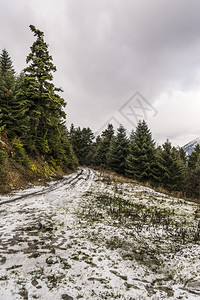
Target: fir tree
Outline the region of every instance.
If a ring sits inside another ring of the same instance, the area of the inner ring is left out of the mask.
[[[128,153],[128,141],[125,128],[121,125],[120,126],[117,130],[117,134],[115,138],[114,136],[111,141],[109,149],[107,155],[107,164],[110,169],[120,174],[125,175],[125,163],[126,157]]]
[[[193,192],[193,196],[196,198],[200,198],[200,155],[199,155],[196,162],[194,169],[192,171],[192,177],[194,189]]]
[[[186,153],[182,147],[181,146],[178,150],[178,155],[180,159],[183,163],[186,167],[187,161],[187,157]]]
[[[3,111],[3,114],[8,115],[6,114],[11,113],[10,107],[9,105],[12,99],[15,86],[15,73],[12,61],[6,49],[3,49],[3,50],[0,56],[0,101],[1,107]]]
[[[103,131],[100,139],[98,143],[98,144],[95,156],[95,164],[103,168],[107,168],[108,167],[107,162],[107,155],[110,145],[112,139],[114,135],[114,129],[112,124],[108,124],[107,128]]]
[[[65,105],[64,99],[60,97],[58,93],[62,90],[55,87],[53,83],[53,74],[56,70],[48,50],[48,46],[44,40],[44,33],[36,28],[30,24],[30,28],[36,38],[36,39],[31,48],[31,52],[27,57],[26,61],[28,65],[24,71],[23,83],[21,87],[21,91],[18,97],[28,102],[28,115],[30,119],[30,128],[28,138],[26,142],[26,147],[30,150],[34,151],[39,150],[39,153],[57,156],[53,150],[55,143],[58,154],[62,150],[61,139],[61,127],[63,120],[65,117],[65,113],[63,109]]]
[[[11,121],[13,113],[12,105],[13,99],[14,101],[13,93],[15,86],[15,75],[14,77],[15,72],[13,66],[12,61],[6,49],[3,49],[1,54],[0,57],[0,100],[1,118],[2,122],[8,131],[11,129],[12,125],[12,121]]]
[[[0,56],[0,77],[2,77],[8,74],[9,73],[13,75],[13,76],[15,75],[15,71],[13,65],[13,63],[10,56],[9,55],[9,54],[5,48],[2,51],[2,52]]]
[[[158,185],[162,186],[168,190],[171,191],[175,191],[180,190],[183,186],[185,175],[185,166],[182,160],[180,159],[178,150],[174,147],[173,148],[171,144],[168,139],[163,145],[163,149],[158,153],[157,160],[156,174],[154,177],[155,181]]]
[[[100,135],[99,135],[96,137],[95,146],[96,144],[96,148],[100,145],[101,141],[102,140]]]
[[[148,181],[152,181],[153,177],[153,173],[155,165],[155,144],[152,138],[151,133],[145,121],[139,121],[136,131],[132,134],[131,139],[130,150],[126,160],[126,174],[130,177],[138,180],[144,182]]]
[[[197,144],[194,150],[189,157],[188,162],[188,167],[187,169],[185,190],[187,196],[190,197],[200,198],[200,145],[198,144]]]
[[[12,61],[6,49],[4,49],[0,57],[0,106],[2,113],[2,121],[4,124],[9,138],[12,139],[17,135],[20,136],[25,132],[23,124],[25,124],[26,119],[25,115],[26,111],[26,103],[18,98],[18,86]]]
[[[60,137],[59,139],[55,139],[54,135],[51,136],[52,140],[49,139],[49,144],[51,148],[50,156],[51,160],[55,159],[56,163],[56,164],[61,165],[63,169],[68,168],[72,169],[77,166],[77,159],[73,151],[72,146],[69,141],[66,126],[63,124],[59,126],[60,133]]]
[[[132,143],[135,137],[135,132],[136,131],[132,130],[129,138],[130,143]]]
[[[89,165],[93,164],[94,147],[93,143],[94,137],[93,131],[89,128],[90,127],[81,129],[80,127],[76,128],[72,125],[70,131],[70,140],[75,154],[77,158],[80,165]]]
[[[188,159],[188,166],[190,169],[194,169],[196,165],[198,159],[200,155],[200,144],[197,144],[195,147],[194,151],[192,152]]]

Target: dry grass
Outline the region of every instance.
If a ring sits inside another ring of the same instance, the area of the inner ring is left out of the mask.
[[[144,184],[144,186],[154,189],[157,192],[162,193],[175,198],[182,199],[187,200],[185,201],[193,202],[199,204],[200,204],[200,199],[190,198],[186,196],[184,192],[178,191],[169,191],[160,186],[159,187],[155,187],[151,185],[151,184],[147,182],[147,183]],[[137,183],[140,184],[141,186],[141,183]]]
[[[112,171],[104,169],[97,167],[91,167],[95,170],[96,170],[105,177],[105,174],[107,174],[110,176],[105,179],[110,182],[121,183],[132,183],[147,187],[152,189],[156,191],[157,192],[165,194],[169,196],[177,198],[187,200],[185,201],[193,202],[199,204],[200,204],[200,199],[198,199],[190,198],[186,197],[184,193],[180,191],[175,191],[171,192],[167,190],[160,186],[158,187],[153,186],[148,182],[142,183],[137,181],[118,174]]]
[[[107,177],[108,181],[112,182],[121,183],[138,183],[135,180],[128,178],[124,176],[120,175],[113,171],[105,169],[98,167],[90,167],[93,169],[97,171],[104,176],[105,176],[105,174],[109,175],[109,177]]]

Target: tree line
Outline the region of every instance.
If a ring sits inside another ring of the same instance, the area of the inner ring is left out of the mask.
[[[182,148],[173,147],[169,139],[161,146],[156,147],[155,141],[153,140],[152,135],[145,121],[139,121],[136,130],[128,137],[125,129],[121,124],[115,133],[112,123],[108,124],[107,128],[95,139],[93,132],[90,128],[76,128],[72,125],[69,131],[68,136],[80,164],[85,165],[93,165],[114,171],[122,175],[139,181],[143,183],[148,183],[154,187],[160,187],[171,192],[175,191],[181,192],[183,196],[194,198],[200,198],[200,145],[197,145],[193,153],[188,158]]]
[[[108,124],[107,128],[96,139],[91,129],[71,126],[69,130],[65,126],[66,115],[64,110],[66,103],[60,95],[63,89],[55,87],[53,83],[53,74],[56,70],[52,57],[49,53],[48,46],[44,39],[44,33],[30,24],[30,30],[34,34],[35,40],[26,59],[27,66],[18,76],[15,71],[12,60],[7,50],[3,48],[0,58],[0,173],[3,174],[5,161],[9,158],[27,167],[31,167],[30,157],[41,157],[55,168],[60,167],[64,170],[68,168],[73,169],[78,165],[95,166],[114,171],[122,175],[139,181],[143,183],[147,182],[153,186],[160,187],[170,191],[179,191],[188,197],[200,198],[200,145],[196,146],[195,151],[187,158],[182,148],[174,148],[168,139],[162,146],[156,147],[150,131],[145,121],[140,121],[135,129],[128,138],[125,129],[122,125],[115,131],[112,124]]]
[[[53,81],[53,74],[56,70],[52,57],[49,53],[48,46],[44,39],[44,33],[36,28],[30,24],[30,29],[35,37],[35,41],[32,45],[30,54],[26,58],[27,67],[17,76],[10,56],[6,49],[3,49],[0,58],[0,153],[0,166],[1,170],[7,155],[21,163],[28,166],[29,162],[28,154],[36,158],[38,154],[53,165],[70,168],[74,168],[76,164],[76,159],[71,145],[67,137],[65,123],[65,113],[64,108],[66,104],[64,100],[60,95],[62,89],[54,86]],[[10,150],[6,149],[10,143]]]

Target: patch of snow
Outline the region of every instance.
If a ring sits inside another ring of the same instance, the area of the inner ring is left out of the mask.
[[[60,181],[48,183],[47,185],[18,191],[12,195],[0,197],[0,300],[29,299],[45,299],[52,300],[69,299],[91,299],[95,300],[104,299],[182,299],[199,299],[200,281],[200,247],[198,237],[195,241],[199,219],[195,217],[195,211],[199,208],[197,204],[178,199],[156,192],[151,189],[134,184],[128,183],[107,182],[102,174],[87,168],[82,168],[75,173],[65,177]]]

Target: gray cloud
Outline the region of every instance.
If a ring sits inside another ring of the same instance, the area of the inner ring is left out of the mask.
[[[1,0],[0,23],[1,29],[0,48],[6,47],[11,55],[18,71],[24,67],[26,56],[33,41],[28,25],[33,24],[45,32],[45,36],[58,71],[55,75],[55,82],[63,87],[65,91],[64,96],[68,103],[67,107],[68,123],[73,122],[77,125],[90,126],[95,130],[99,128],[113,115],[118,115],[118,110],[129,97],[136,91],[140,91],[150,103],[156,106],[158,113],[156,117],[148,120],[155,137],[160,141],[170,136],[174,142],[182,142],[181,135],[189,136],[200,133],[196,127],[196,117],[197,101],[185,119],[184,107],[180,107],[181,99],[173,99],[171,103],[169,90],[173,90],[173,95],[179,95],[178,91],[184,92],[186,98],[199,93],[200,54],[200,2],[196,0],[162,0],[143,0],[139,1],[127,0],[83,0],[42,0],[28,0],[9,1]],[[193,98],[187,98],[192,107]],[[163,102],[163,95],[167,95],[167,100]],[[186,99],[184,104],[187,110],[188,104]],[[172,116],[174,121],[170,124],[169,120]],[[179,125],[174,128],[176,121]],[[171,111],[169,111],[169,101]]]

